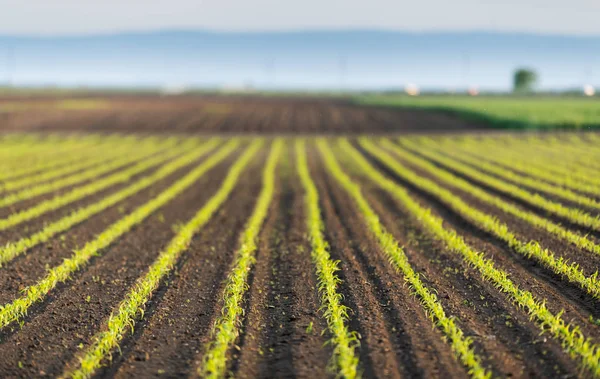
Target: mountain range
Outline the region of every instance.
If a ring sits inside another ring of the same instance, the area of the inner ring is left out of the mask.
[[[451,90],[475,86],[481,89],[502,91],[510,88],[513,71],[518,67],[529,67],[539,72],[539,88],[548,90],[580,87],[585,84],[600,86],[600,36],[571,36],[481,32],[416,32],[361,30],[274,32],[219,32],[200,30],[169,30],[160,31],[73,36],[0,36],[0,82],[21,86],[156,86],[172,88],[204,87],[234,88],[245,87],[283,89],[388,89],[401,88],[410,83],[422,88]]]

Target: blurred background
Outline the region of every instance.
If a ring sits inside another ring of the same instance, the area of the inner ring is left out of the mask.
[[[338,0],[291,2],[260,0],[250,2],[233,0],[219,1],[55,1],[46,3],[23,0],[0,2],[0,82],[3,87],[107,88],[140,89],[172,93],[197,90],[240,91],[398,91],[412,93],[509,93],[515,89],[515,72],[522,69],[530,76],[519,89],[547,93],[594,94],[600,85],[600,25],[597,21],[600,3],[592,0],[579,0],[568,2],[532,0],[495,2],[474,0],[405,2],[381,0],[367,2]]]

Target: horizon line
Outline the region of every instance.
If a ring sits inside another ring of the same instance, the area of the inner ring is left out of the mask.
[[[538,37],[561,38],[589,39],[600,38],[600,34],[578,33],[564,33],[533,31],[492,29],[475,28],[471,29],[435,29],[427,28],[421,29],[409,28],[405,29],[395,28],[361,27],[334,27],[275,29],[228,29],[193,27],[162,27],[156,28],[126,29],[109,31],[75,32],[45,33],[41,32],[27,33],[10,33],[0,32],[0,38],[30,38],[43,39],[107,37],[127,35],[143,35],[177,33],[198,33],[232,35],[249,35],[302,34],[325,33],[379,33],[417,35],[430,35],[451,34],[458,35],[481,34],[515,36],[533,36]]]

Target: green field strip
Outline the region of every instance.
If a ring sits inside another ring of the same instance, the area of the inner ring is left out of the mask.
[[[12,144],[0,150],[0,157],[4,159],[8,159],[21,157],[25,155],[32,154],[43,151],[48,148],[52,149],[53,148],[78,142],[78,137],[73,136],[65,137],[64,138],[57,135],[53,135],[43,139],[40,138],[36,139],[34,138],[23,141],[22,143]]]
[[[415,272],[399,243],[385,228],[379,220],[379,217],[370,205],[362,193],[360,185],[354,182],[343,170],[340,166],[327,143],[323,140],[319,140],[318,145],[329,173],[335,178],[353,200],[360,211],[363,221],[377,241],[379,246],[392,266],[401,273],[415,295],[420,301],[427,315],[449,341],[452,350],[457,360],[461,362],[467,369],[470,376],[474,378],[489,378],[492,374],[481,365],[481,358],[477,355],[472,346],[472,339],[465,336],[463,331],[457,325],[454,318],[447,315],[442,305],[435,294],[438,291],[431,290],[421,281],[419,273]]]
[[[47,225],[41,230],[28,237],[21,238],[15,242],[9,242],[5,246],[0,248],[0,267],[5,265],[16,257],[24,253],[29,249],[46,241],[58,234],[68,230],[73,226],[97,214],[147,188],[164,178],[175,172],[175,171],[192,163],[212,150],[220,143],[218,139],[213,139],[208,142],[194,149],[190,152],[161,167],[155,172],[138,180],[129,186],[93,204],[80,208],[68,215]]]
[[[243,302],[248,286],[247,279],[256,260],[259,234],[267,216],[270,205],[274,196],[276,175],[275,171],[284,146],[283,140],[275,140],[263,172],[263,186],[251,216],[240,239],[240,248],[237,252],[231,271],[227,278],[222,298],[224,302],[220,317],[215,322],[211,330],[211,339],[205,350],[202,360],[202,364],[197,373],[204,378],[225,378],[228,359],[227,354],[239,336],[244,313]]]
[[[391,151],[402,159],[434,176],[438,180],[454,188],[464,191],[477,199],[493,206],[508,214],[512,215],[527,222],[533,226],[546,231],[554,236],[572,244],[577,247],[599,255],[600,255],[600,246],[592,240],[568,229],[546,218],[537,215],[536,213],[528,211],[485,190],[455,175],[450,172],[440,168],[415,154],[403,149],[387,140],[382,140],[381,146]]]
[[[537,141],[533,141],[531,146],[549,154],[554,164],[558,165],[561,167],[568,167],[572,165],[578,165],[583,168],[596,170],[600,169],[600,164],[599,160],[600,156],[596,151],[585,151],[580,148],[566,145],[559,145],[552,147],[544,145],[542,142]]]
[[[0,207],[4,207],[26,200],[30,199],[59,190],[64,188],[82,183],[91,179],[96,179],[100,176],[125,167],[141,160],[148,159],[152,159],[152,155],[168,153],[169,146],[173,143],[167,143],[166,146],[161,146],[143,147],[131,154],[116,159],[107,164],[84,171],[83,172],[33,187],[20,190],[20,191],[5,195],[0,200]]]
[[[196,141],[190,143],[181,145],[177,149],[173,148],[166,150],[160,154],[142,160],[138,163],[121,171],[97,180],[88,184],[74,189],[66,193],[41,202],[29,208],[12,214],[7,217],[0,220],[0,230],[4,230],[40,216],[50,211],[58,209],[75,201],[79,200],[120,183],[125,183],[131,180],[132,177],[163,163],[195,147]]]
[[[328,329],[332,337],[330,343],[333,348],[332,364],[334,364],[336,377],[353,378],[360,377],[359,367],[359,359],[355,352],[359,345],[358,334],[348,329],[348,309],[343,303],[343,296],[337,289],[341,280],[337,275],[339,262],[332,260],[329,252],[329,248],[324,235],[325,226],[320,210],[318,189],[311,177],[307,160],[305,139],[297,139],[295,144],[298,175],[300,177],[304,192],[306,215],[306,224],[311,245],[311,254],[316,270],[323,314],[327,322]]]
[[[527,175],[560,186],[564,187],[594,196],[598,196],[600,192],[600,178],[590,175],[589,170],[578,170],[572,167],[570,169],[560,168],[555,168],[551,162],[530,159],[527,157],[515,158],[509,149],[501,146],[497,147],[489,146],[473,148],[471,145],[460,150],[477,159],[481,159],[522,175]],[[531,151],[530,154],[536,154]]]
[[[56,138],[52,138],[42,143],[29,146],[25,146],[17,151],[13,149],[13,151],[5,151],[3,155],[0,151],[1,166],[13,163],[26,162],[42,157],[53,154],[62,149],[68,150],[76,147],[83,143],[88,143],[97,140],[97,136],[93,136],[89,137],[76,137]]]
[[[86,153],[88,149],[92,149],[101,145],[110,146],[110,142],[116,145],[123,145],[128,143],[135,147],[135,142],[140,137],[134,136],[114,134],[102,137],[96,136],[82,137],[74,141],[68,145],[59,145],[57,144],[43,152],[37,151],[29,156],[10,160],[6,159],[0,162],[0,178],[4,178],[7,175],[11,175],[13,171],[17,171],[21,170],[26,166],[39,166],[46,162],[52,162],[56,160],[63,160],[70,155],[75,154]],[[146,140],[155,139],[154,137],[147,137]]]
[[[444,143],[446,147],[459,146],[465,145],[476,146],[482,149],[498,147],[504,147],[508,151],[518,152],[528,159],[534,158],[539,154],[556,157],[561,160],[576,156],[565,156],[561,148],[574,149],[581,154],[581,147],[590,147],[590,144],[581,143],[575,144],[569,142],[574,138],[581,140],[576,136],[564,135],[560,138],[556,137],[551,137],[544,135],[536,134],[534,135],[518,135],[518,138],[513,135],[504,136],[480,137],[467,136],[460,138],[453,137],[436,139],[436,141]],[[597,149],[596,151],[589,151],[588,154],[596,155],[600,153]]]
[[[600,376],[600,347],[590,339],[585,336],[577,326],[572,326],[563,319],[562,312],[555,314],[548,310],[543,300],[539,300],[530,292],[519,288],[510,278],[508,273],[495,267],[493,260],[486,258],[484,254],[475,250],[465,242],[463,238],[452,229],[443,225],[443,219],[433,214],[431,210],[422,206],[410,196],[406,190],[384,175],[368,162],[353,146],[345,145],[344,153],[352,158],[357,168],[375,184],[390,193],[401,206],[411,214],[418,223],[422,226],[424,231],[444,244],[448,250],[460,256],[469,268],[478,272],[484,280],[489,282],[507,297],[508,301],[527,313],[536,323],[543,333],[549,333],[560,343],[571,358],[579,362],[596,377]]]
[[[239,141],[235,139],[229,142],[195,168],[164,191],[154,198],[111,225],[83,247],[74,251],[72,256],[64,260],[62,264],[49,269],[46,276],[34,284],[24,289],[22,296],[0,308],[0,328],[4,328],[11,323],[21,319],[26,315],[29,308],[35,303],[44,299],[48,293],[54,289],[58,284],[68,281],[72,274],[84,267],[93,256],[99,255],[102,251],[128,232],[135,226],[141,223],[154,212],[172,200],[190,187],[207,172],[233,153],[239,145]]]
[[[67,148],[60,147],[55,150],[51,154],[36,156],[27,161],[23,160],[19,160],[10,165],[6,165],[0,168],[0,180],[5,181],[24,176],[30,173],[37,171],[52,169],[68,162],[77,162],[77,158],[88,157],[101,154],[104,150],[105,154],[109,148],[116,147],[121,147],[130,146],[135,149],[136,143],[142,140],[148,141],[155,139],[151,137],[141,139],[138,137],[113,135],[113,136],[81,142]]]
[[[600,219],[582,210],[576,208],[568,207],[560,203],[545,199],[540,195],[524,190],[519,187],[483,173],[448,157],[422,147],[416,146],[403,139],[399,143],[408,150],[450,169],[468,177],[484,185],[499,191],[505,194],[523,201],[527,203],[550,213],[563,218],[574,224],[598,231],[600,231]]]
[[[6,134],[0,134],[0,147],[22,146],[26,146],[31,144],[36,143],[42,138],[42,134],[32,133],[10,133]]]
[[[97,154],[90,154],[86,156],[79,156],[77,161],[71,162],[71,164],[55,169],[49,169],[42,173],[36,175],[9,181],[0,182],[0,190],[9,191],[13,191],[55,179],[78,173],[80,171],[86,170],[102,164],[106,164],[126,154],[134,153],[136,149],[134,146],[121,146],[114,144],[107,153],[104,146],[101,152],[93,151]]]
[[[455,138],[429,139],[422,136],[417,142],[446,151],[453,151],[458,150],[463,153],[476,155],[494,163],[502,164],[513,171],[519,171],[556,184],[561,184],[567,187],[596,197],[599,192],[596,188],[600,188],[600,180],[597,176],[597,170],[582,166],[568,157],[577,157],[577,154],[565,155],[558,151],[552,154],[540,152],[533,147],[529,142],[520,141],[521,145],[516,147],[502,144],[502,139],[483,138],[491,143],[483,144],[479,142],[482,138],[465,137],[460,139]],[[524,138],[525,141],[538,140],[533,137],[529,139]],[[598,158],[588,158],[598,160]]]
[[[581,174],[594,175],[589,167],[585,167],[581,165],[581,161],[588,159],[597,160],[599,157],[591,156],[583,158],[581,154],[564,154],[563,149],[560,145],[552,148],[539,143],[539,138],[531,137],[528,138],[524,136],[522,141],[517,145],[504,145],[501,143],[502,139],[497,139],[495,144],[491,143],[491,138],[489,144],[483,144],[476,140],[466,138],[458,140],[446,139],[436,139],[425,137],[416,138],[417,142],[432,147],[449,151],[462,151],[467,148],[471,148],[483,152],[487,152],[491,154],[495,151],[500,151],[502,155],[513,155],[514,159],[524,164],[535,163],[539,165],[542,164],[546,167],[551,167],[564,173],[570,173],[576,170]]]
[[[366,151],[400,177],[423,191],[430,194],[476,227],[481,229],[494,236],[508,245],[512,250],[529,259],[534,259],[555,273],[581,288],[596,299],[600,299],[600,283],[597,278],[597,272],[592,275],[586,275],[576,263],[567,264],[564,258],[556,258],[555,253],[548,249],[542,248],[536,240],[524,241],[512,232],[506,224],[487,214],[469,205],[450,191],[438,185],[434,182],[417,174],[404,166],[392,156],[364,138],[361,138],[359,143]],[[384,147],[389,148],[392,144],[388,142]],[[347,140],[344,145],[347,149]]]
[[[520,164],[525,167],[533,164],[541,170],[539,171],[550,170],[566,177],[572,176],[576,174],[577,178],[586,181],[590,180],[589,176],[595,176],[595,172],[588,167],[584,167],[578,164],[578,160],[581,160],[580,154],[571,154],[567,155],[563,154],[561,146],[551,150],[553,153],[540,151],[529,143],[523,144],[516,147],[512,146],[506,146],[496,143],[481,144],[476,142],[462,144],[457,147],[462,150],[474,150],[473,152],[481,155],[487,153],[493,156],[504,158]],[[454,149],[451,143],[447,143],[444,148]],[[585,159],[599,159],[600,155],[596,155]],[[596,184],[600,183],[597,179]]]
[[[62,377],[83,378],[90,378],[100,366],[105,359],[109,358],[113,349],[118,348],[121,340],[133,329],[137,317],[143,317],[143,310],[146,303],[159,286],[161,282],[171,271],[181,255],[189,246],[194,236],[213,216],[226,201],[237,184],[241,175],[263,144],[262,140],[256,139],[237,160],[230,169],[220,188],[202,207],[188,223],[181,228],[177,234],[152,264],[146,274],[138,279],[134,286],[111,315],[101,331],[94,336],[92,344],[84,352],[80,358],[76,368],[65,372]]]
[[[106,151],[106,149],[111,149],[115,146],[125,145],[131,145],[131,149],[135,149],[137,143],[141,142],[139,138],[135,138],[123,136],[115,136],[111,138],[105,138],[102,142],[76,145],[73,149],[62,149],[55,152],[56,157],[42,157],[38,160],[34,162],[28,162],[18,163],[12,166],[0,168],[0,181],[4,182],[21,179],[33,175],[38,175],[43,171],[53,170],[63,166],[69,165],[94,155],[99,155]],[[154,139],[152,138],[145,138],[145,143]]]
[[[523,176],[501,167],[487,162],[479,158],[473,157],[467,154],[449,150],[435,149],[434,152],[444,155],[473,168],[486,174],[495,176],[497,178],[522,187],[526,187],[534,191],[552,195],[562,200],[568,201],[578,205],[587,207],[596,210],[600,210],[600,202],[590,197],[579,194],[568,189],[559,187],[541,180]]]

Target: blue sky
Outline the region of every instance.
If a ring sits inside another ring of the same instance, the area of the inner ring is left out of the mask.
[[[374,28],[417,31],[462,30],[479,30],[587,35],[600,35],[600,0],[428,0],[304,0],[300,1],[268,0],[71,0],[0,0],[0,34],[88,34],[138,30],[177,29],[254,30],[327,29],[339,29]]]
[[[497,90],[510,90],[512,72],[518,66],[529,66],[537,69],[541,76],[540,87],[546,89],[577,88],[589,82],[600,87],[600,0],[572,0],[568,2],[549,0],[426,0],[412,1],[390,0],[306,0],[293,2],[280,0],[129,0],[79,1],[0,0],[0,84],[7,81],[17,85],[79,85],[238,86],[249,84],[260,87],[316,88],[400,88],[410,82],[422,87],[456,89],[472,86]],[[197,33],[154,33],[166,30],[189,30]],[[336,35],[309,31],[351,31]],[[378,35],[373,30],[398,32]],[[468,31],[487,31],[501,34],[472,33]],[[118,34],[138,31],[139,35]],[[280,33],[283,31],[304,31],[300,33]],[[202,33],[208,30],[226,34]]]

